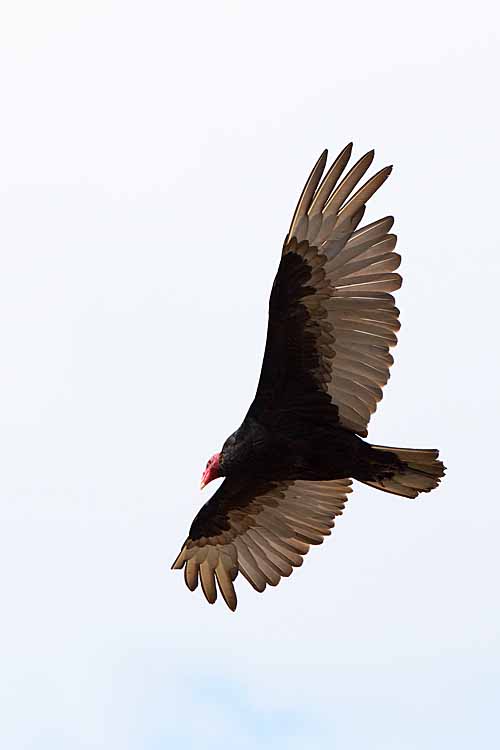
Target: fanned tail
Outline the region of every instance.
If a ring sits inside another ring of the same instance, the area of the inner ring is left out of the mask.
[[[371,449],[377,453],[371,455],[375,460],[373,465],[374,471],[374,478],[370,480],[362,479],[363,483],[389,493],[410,498],[415,498],[422,492],[428,492],[437,487],[445,472],[445,468],[442,462],[438,459],[439,451],[434,449],[417,449],[399,448],[371,445]]]

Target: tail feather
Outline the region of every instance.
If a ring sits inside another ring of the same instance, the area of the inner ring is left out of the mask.
[[[408,449],[374,445],[370,447],[375,451],[384,452],[380,454],[381,462],[375,470],[375,478],[371,480],[362,480],[365,484],[390,493],[409,498],[416,498],[420,492],[428,492],[437,487],[445,472],[445,468],[442,462],[438,460],[439,450],[429,449]],[[392,454],[397,460],[391,468],[388,458]]]

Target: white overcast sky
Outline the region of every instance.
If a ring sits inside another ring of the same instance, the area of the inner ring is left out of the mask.
[[[498,599],[500,516],[498,483],[499,355],[499,13],[494,2],[192,2],[30,1],[4,2],[0,14],[0,456],[0,745],[9,750],[217,748],[384,750],[498,748],[500,606]],[[358,485],[331,539],[310,554],[290,579],[259,596],[240,580],[237,614],[187,591],[180,574],[169,571],[197,507],[212,494],[197,490],[202,467],[242,418],[254,393],[264,344],[268,294],[295,201],[311,166],[325,146],[334,154],[353,139],[357,156],[375,146],[377,168],[392,162],[396,169],[371,206],[369,218],[394,213],[405,282],[397,298],[403,323],[393,374],[369,433],[373,443],[440,448],[449,473],[439,490],[419,501],[404,501]]]

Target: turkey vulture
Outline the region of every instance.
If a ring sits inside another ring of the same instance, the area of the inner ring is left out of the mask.
[[[353,192],[372,163],[374,151],[365,154],[342,179],[353,149],[349,143],[322,178],[328,157],[326,149],[315,165],[301,194],[284,243],[280,263],[270,296],[267,341],[256,395],[242,424],[208,462],[202,478],[202,487],[218,476],[226,479],[195,517],[189,535],[172,567],[184,570],[185,582],[192,592],[200,582],[208,603],[217,599],[217,586],[231,611],[238,605],[233,581],[240,572],[259,593],[291,574],[294,566],[300,566],[311,545],[321,543],[343,511],[353,479],[383,491],[411,499],[436,487],[445,471],[437,450],[400,448],[372,445],[365,440],[368,422],[379,401],[393,361],[388,349],[397,343],[398,314],[392,292],[401,286],[401,277],[396,273],[401,257],[394,252],[396,236],[390,233],[394,218],[388,216],[360,227],[367,201],[390,175],[391,167],[383,168]]]

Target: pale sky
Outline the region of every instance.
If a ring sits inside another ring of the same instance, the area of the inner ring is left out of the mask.
[[[0,745],[9,750],[163,750],[171,747],[369,750],[486,750],[499,746],[500,607],[498,600],[500,517],[497,486],[499,397],[498,292],[500,269],[497,223],[500,119],[498,97],[500,15],[494,2],[357,2],[164,2],[18,1],[0,9],[0,352],[1,471],[0,476]],[[368,434],[373,443],[439,449],[449,471],[440,489],[418,501],[406,501],[357,485],[331,538],[310,553],[292,577],[260,596],[239,579],[237,613],[187,590],[181,574],[169,570],[195,513],[212,492],[197,489],[205,462],[239,424],[254,394],[264,346],[268,296],[293,208],[309,170],[325,146],[333,156],[352,139],[357,157],[374,146],[377,168],[394,163],[392,177],[372,201],[367,220],[394,213],[405,284],[397,296],[403,323],[391,377]]]

